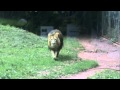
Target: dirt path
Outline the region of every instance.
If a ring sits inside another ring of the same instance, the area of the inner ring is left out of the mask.
[[[79,74],[75,74],[68,77],[63,77],[59,79],[87,79],[87,77],[94,75],[94,74],[102,71],[106,69],[111,69],[120,70],[120,45],[113,44],[108,41],[108,40],[104,38],[96,39],[89,37],[80,37],[79,40],[81,44],[85,47],[85,50],[79,53],[78,52],[78,57],[83,59],[96,60],[99,64],[99,66],[95,68],[87,70],[88,71],[77,73]]]

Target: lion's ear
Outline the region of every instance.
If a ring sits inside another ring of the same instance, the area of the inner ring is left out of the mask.
[[[59,33],[55,33],[55,37],[59,38],[57,37],[59,37]]]

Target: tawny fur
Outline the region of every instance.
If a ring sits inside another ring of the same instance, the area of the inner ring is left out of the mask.
[[[56,29],[54,30],[52,30],[52,31],[48,33],[48,47],[51,51],[52,57],[55,59],[57,59],[60,51],[62,49],[63,45],[63,36],[60,30]]]

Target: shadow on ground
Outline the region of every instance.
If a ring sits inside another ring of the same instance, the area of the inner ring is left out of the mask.
[[[67,61],[74,60],[72,59],[74,58],[69,55],[59,55],[58,60],[59,61]]]

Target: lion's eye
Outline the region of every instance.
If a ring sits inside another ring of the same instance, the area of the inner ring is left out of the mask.
[[[57,41],[57,39],[54,40]]]

